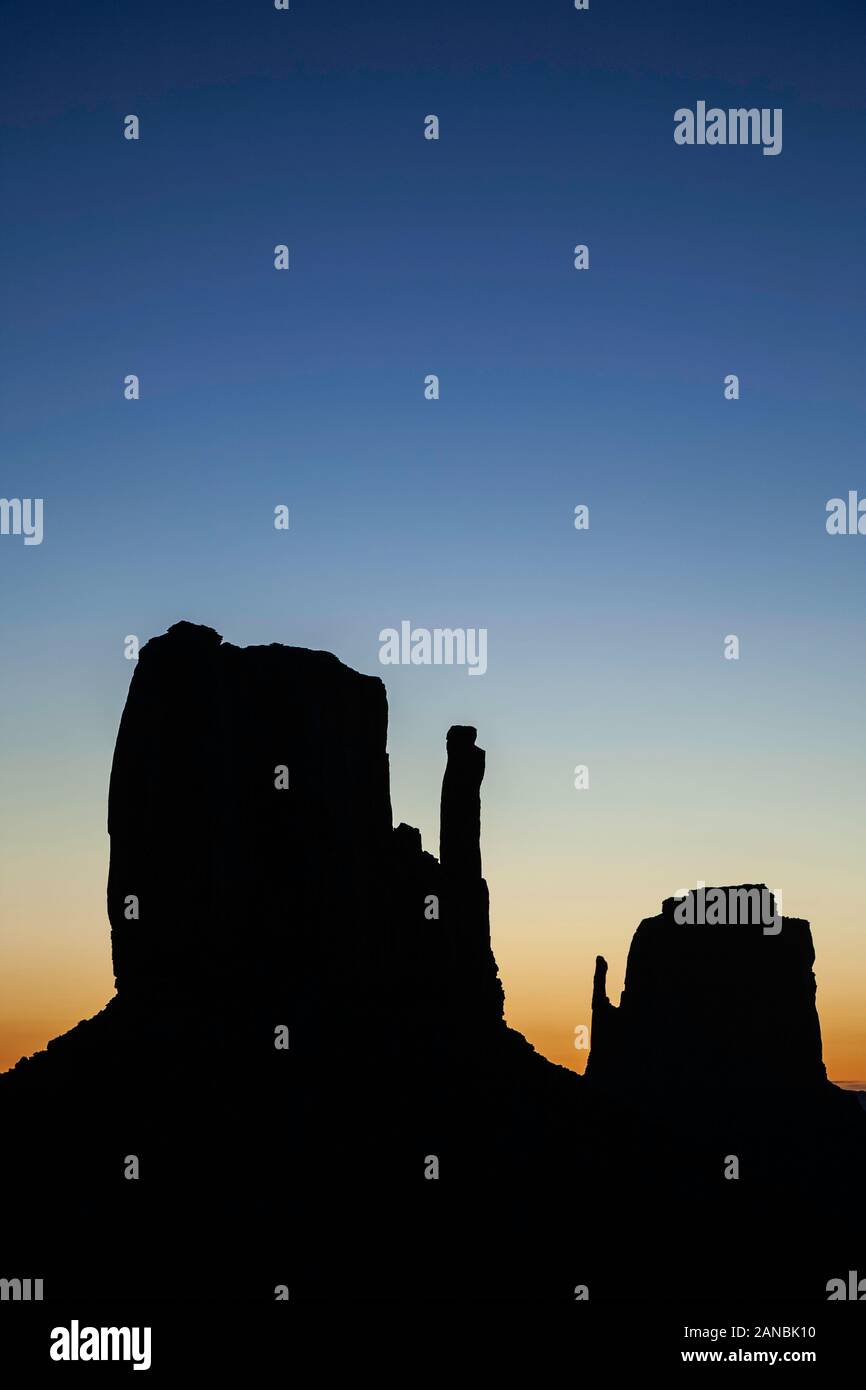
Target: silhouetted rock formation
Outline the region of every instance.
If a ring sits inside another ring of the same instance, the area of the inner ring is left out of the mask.
[[[442,788],[440,819],[440,861],[443,871],[465,881],[481,879],[481,854],[480,847],[481,807],[480,790],[485,768],[485,753],[476,746],[477,729],[467,726],[453,726],[448,733],[446,741],[448,760]]]
[[[119,730],[109,795],[110,860],[108,902],[117,994],[102,1011],[0,1078],[0,1181],[15,1198],[4,1229],[5,1275],[19,1269],[45,1281],[46,1296],[207,1297],[218,1287],[238,1298],[272,1300],[276,1284],[290,1286],[292,1300],[357,1298],[563,1298],[588,1283],[594,1300],[743,1287],[822,1299],[825,1280],[857,1265],[864,1224],[855,1212],[866,1153],[866,1117],[855,1099],[823,1081],[808,924],[787,918],[778,937],[745,928],[679,927],[670,902],[636,931],[619,1010],[607,1001],[603,959],[595,975],[592,1051],[586,1080],[547,1061],[505,1023],[480,854],[480,796],[485,760],[472,727],[451,728],[441,795],[440,859],[425,851],[416,828],[391,822],[385,687],[324,653],[272,645],[238,650],[207,628],[181,622],[142,648]],[[742,1181],[723,1182],[722,1158],[742,1154]],[[742,1255],[760,1222],[762,1246],[743,1269]],[[128,1155],[140,1162],[139,1179],[123,1176]]]
[[[353,672],[330,654],[274,645],[239,650],[208,629],[181,622],[142,648],[118,734],[109,795],[110,860],[108,902],[118,999],[187,998],[232,999],[238,1035],[232,1045],[243,1046],[244,1008],[292,1020],[299,1046],[343,1053],[342,1032],[360,1012],[363,1035],[352,1048],[390,1044],[379,1036],[404,997],[428,1035],[485,1022],[501,1025],[502,995],[489,943],[486,891],[480,865],[480,789],[485,754],[474,746],[475,730],[450,730],[441,817],[442,864],[423,852],[419,833],[404,825],[392,830],[387,750],[387,702],[382,681]]]
[[[825,1083],[818,1015],[815,1005],[814,950],[808,921],[785,917],[768,929],[755,913],[748,921],[719,924],[675,921],[676,900],[668,898],[657,916],[642,920],[632,939],[619,1009],[610,1004],[605,988],[607,963],[599,956],[594,980],[592,1048],[585,1073],[596,1085],[648,1107],[682,1104],[683,1094],[704,1089],[715,1093],[718,1103],[726,1092],[740,1096],[749,1091],[801,1091]],[[763,890],[774,911],[776,905],[763,884],[706,890],[707,895],[723,892],[727,901]]]
[[[271,988],[275,971],[300,970],[311,990],[331,987],[335,971],[353,972],[381,900],[381,868],[391,834],[385,689],[381,681],[350,670],[330,654],[276,645],[238,649],[207,628],[179,622],[165,635],[143,645],[120,726],[111,777],[108,821],[111,840],[108,904],[118,996]],[[130,895],[138,899],[138,920],[127,916]]]

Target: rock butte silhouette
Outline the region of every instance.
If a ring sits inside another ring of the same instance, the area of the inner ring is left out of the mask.
[[[585,1078],[549,1062],[504,1022],[504,996],[490,942],[488,893],[480,862],[481,788],[486,758],[469,726],[448,731],[438,859],[422,848],[419,831],[391,819],[385,686],[324,652],[275,645],[237,649],[208,628],[181,621],[142,648],[120,724],[110,782],[108,912],[117,993],[104,1009],[1,1077],[2,1173],[10,1212],[1,1274],[43,1277],[47,1295],[273,1299],[275,1285],[288,1285],[292,1299],[567,1299],[583,1284],[592,1299],[660,1299],[739,1293],[824,1300],[827,1280],[866,1264],[862,1195],[866,1117],[855,1098],[827,1082],[822,1062],[809,923],[786,917],[777,937],[757,927],[678,926],[669,901],[634,932],[619,1008],[607,1001],[603,958],[595,971],[592,1047]],[[138,1157],[140,1178],[123,1177],[128,1155]],[[289,1029],[289,1049],[274,1046],[278,1028]],[[739,1160],[739,1179],[724,1178],[732,1154]]]

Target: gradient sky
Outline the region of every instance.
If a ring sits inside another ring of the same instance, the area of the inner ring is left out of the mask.
[[[825,502],[866,486],[863,437],[866,14],[860,1],[596,1],[582,14],[567,0],[303,1],[281,14],[266,0],[151,0],[145,5],[10,2],[4,5],[2,77],[2,495],[45,498],[45,543],[0,536],[2,939],[0,962],[0,1067],[99,1009],[113,992],[105,900],[107,779],[131,666],[122,656],[125,634],[152,637],[180,618],[209,624],[238,645],[272,641],[326,648],[389,684],[393,810],[435,851],[445,733],[451,722],[474,723],[487,754],[482,844],[508,1019],[550,1057],[583,1070],[573,1030],[588,1021],[594,955],[605,954],[616,1001],[633,928],[671,892],[697,883],[765,881],[782,892],[785,912],[812,920],[826,1063],[836,1080],[866,1078],[863,822],[866,811],[864,537],[828,537]],[[418,626],[487,627],[489,672],[378,665],[378,632],[406,618]],[[783,108],[784,149],[676,147],[672,113],[703,98],[711,105]],[[273,270],[274,244],[290,246],[292,270]],[[123,400],[123,377],[140,375],[142,400]],[[575,243],[590,245],[590,271],[572,269]],[[573,530],[575,504],[591,506],[590,531]],[[590,791],[573,790],[574,764],[590,766]],[[292,509],[288,534],[271,526],[278,502]],[[725,634],[740,636],[741,660],[722,659]],[[128,112],[142,120],[138,143],[121,138]],[[738,373],[742,399],[723,400],[723,378]],[[441,400],[423,400],[426,374],[441,376]],[[426,114],[440,116],[440,141],[422,138]]]

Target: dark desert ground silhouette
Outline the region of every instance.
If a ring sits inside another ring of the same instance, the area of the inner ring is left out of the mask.
[[[582,1285],[591,1299],[661,1300],[729,1293],[826,1301],[826,1281],[866,1267],[866,1112],[824,1076],[809,923],[788,917],[775,937],[757,926],[679,926],[668,903],[636,928],[618,1009],[607,998],[601,957],[595,980],[591,1058],[584,1078],[549,1062],[504,1022],[504,996],[491,946],[480,838],[484,754],[471,727],[448,731],[438,859],[423,849],[419,831],[391,820],[385,686],[326,653],[276,645],[238,649],[207,628],[182,622],[143,646],[120,725],[110,782],[108,909],[117,993],[103,1010],[0,1078],[5,1277],[43,1277],[46,1296],[274,1299],[277,1285],[301,1299],[573,1299]],[[739,1178],[724,1177],[730,1155],[739,1159]],[[123,1176],[133,1154],[140,1177]]]

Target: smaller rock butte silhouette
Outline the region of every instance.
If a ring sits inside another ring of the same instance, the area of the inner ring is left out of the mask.
[[[275,645],[237,649],[211,629],[181,622],[142,648],[120,725],[110,781],[108,910],[117,993],[103,1011],[0,1078],[0,1103],[14,1141],[3,1152],[3,1177],[23,1201],[9,1249],[40,1250],[58,1285],[104,1291],[108,1251],[123,1271],[124,1289],[189,1297],[189,1270],[166,1274],[166,1252],[181,1231],[203,1277],[236,1279],[239,1261],[249,1267],[245,1296],[272,1298],[272,1282],[291,1283],[300,1297],[332,1297],[360,1249],[371,1297],[567,1296],[588,1271],[602,1297],[634,1296],[635,1268],[646,1267],[658,1298],[699,1277],[706,1286],[780,1279],[802,1297],[819,1296],[835,1262],[854,1259],[863,1224],[849,1221],[866,1156],[866,1114],[824,1077],[809,923],[787,917],[778,936],[756,927],[678,926],[670,900],[634,933],[619,1009],[605,997],[606,964],[599,958],[593,995],[592,1048],[585,1078],[550,1063],[505,1023],[479,848],[485,756],[471,727],[450,728],[441,797],[439,860],[423,850],[419,831],[391,820],[385,686],[325,653]],[[51,1214],[60,1199],[73,1214],[60,1247]],[[142,1179],[123,1181],[122,1158],[140,1156]],[[736,1153],[744,1179],[725,1183],[723,1159]],[[762,1259],[741,1259],[761,1222]],[[289,1028],[288,1051],[273,1046],[278,1026]],[[432,1155],[442,1167],[438,1180],[424,1178]],[[49,1137],[62,1135],[62,1174]]]
[[[633,1094],[643,1105],[681,1104],[684,1094],[700,1088],[712,1088],[719,1103],[734,1104],[771,1085],[777,1092],[811,1089],[827,1082],[815,999],[814,950],[808,921],[784,916],[778,930],[766,931],[757,911],[759,893],[775,908],[775,900],[764,885],[735,885],[722,889],[728,902],[734,894],[751,895],[745,921],[692,925],[674,919],[678,899],[666,899],[658,916],[643,920],[632,938],[619,1010],[613,1007],[606,995],[607,962],[598,956],[594,981],[592,1050],[587,1067],[587,1078],[622,1094]]]

